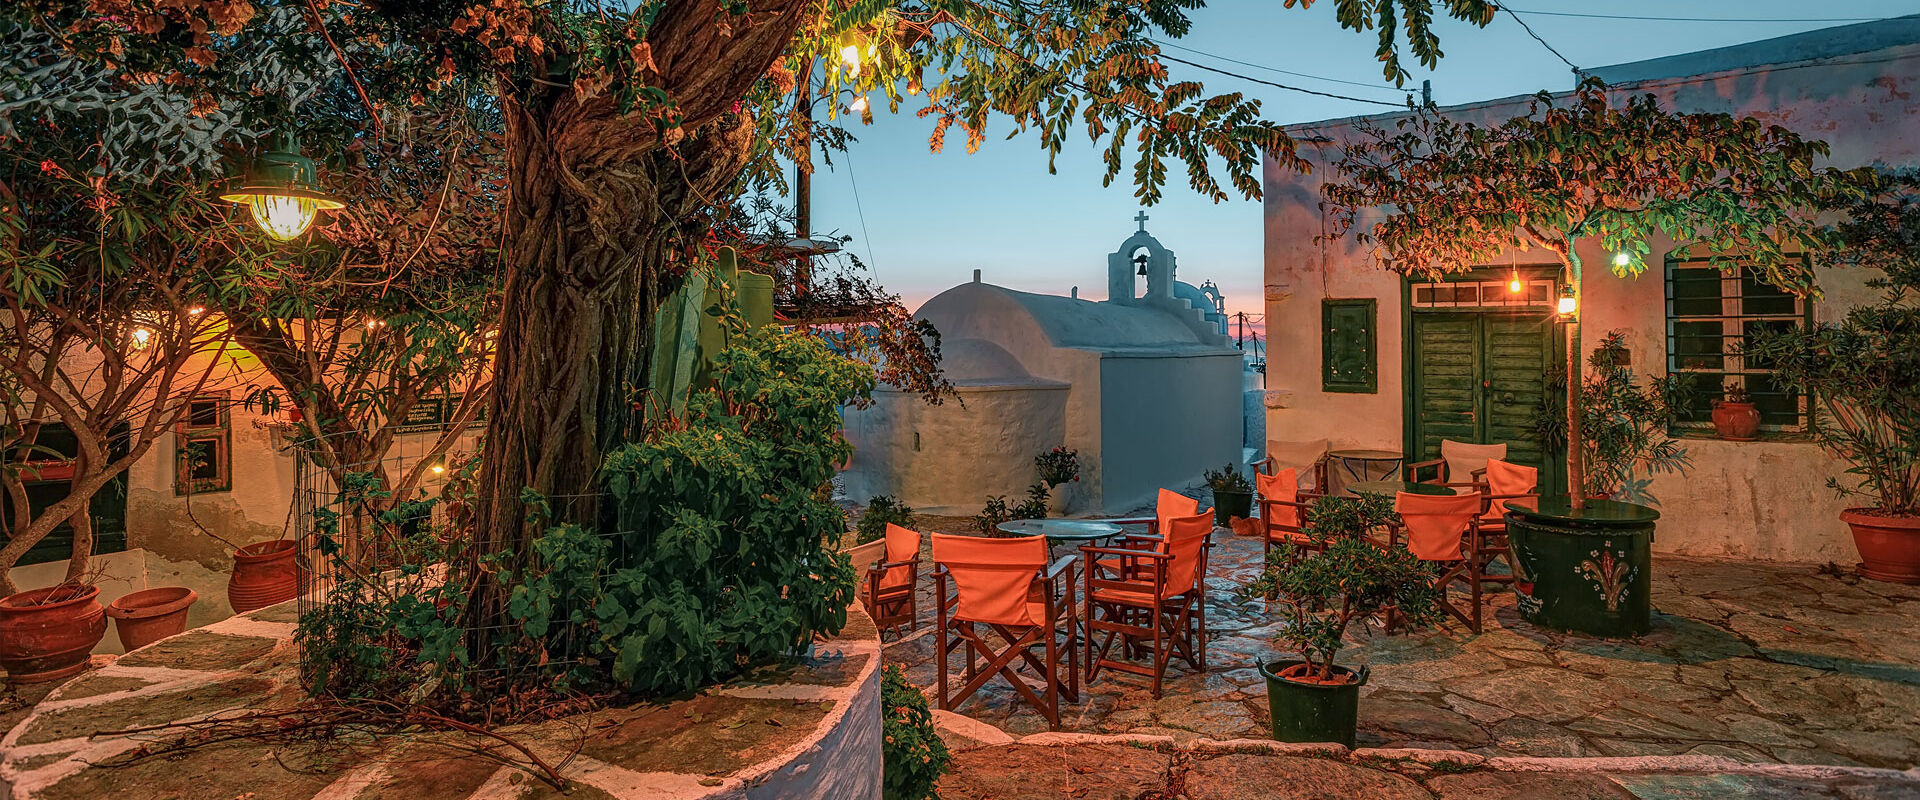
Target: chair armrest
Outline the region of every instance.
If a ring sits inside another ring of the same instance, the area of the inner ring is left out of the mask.
[[[1421,470],[1431,468],[1436,470],[1435,474],[1436,482],[1444,479],[1446,472],[1445,459],[1434,459],[1434,460],[1405,464],[1403,472],[1409,482],[1421,482],[1418,477]]]
[[[884,573],[894,568],[906,566],[916,566],[920,561],[917,559],[895,562],[880,562],[875,564],[869,568],[869,573]]]
[[[1134,518],[1103,518],[1094,520],[1094,521],[1118,525],[1141,524],[1152,524],[1157,523],[1157,517],[1136,517]]]
[[[1268,499],[1262,498],[1259,502],[1260,506],[1264,507],[1272,505],[1283,505],[1292,507],[1303,510],[1310,510],[1310,504],[1303,502],[1292,501],[1277,499]]]
[[[1484,482],[1485,475],[1487,471],[1487,468],[1483,467],[1472,471],[1471,470],[1470,477],[1477,483]]]
[[[1043,571],[1043,578],[1050,580],[1054,579],[1065,573],[1069,573],[1073,565],[1079,557],[1073,554],[1067,554],[1055,561]]]
[[[1124,534],[1118,538],[1123,549],[1130,545],[1143,545],[1150,548],[1165,541],[1164,537],[1153,534]]]
[[[1121,558],[1149,559],[1158,561],[1171,560],[1171,555],[1148,550],[1139,550],[1126,548],[1083,546],[1081,550],[1082,554],[1089,556],[1089,561],[1093,555],[1106,555]]]
[[[1252,465],[1256,474],[1267,475],[1273,475],[1277,466],[1276,459],[1271,455]]]

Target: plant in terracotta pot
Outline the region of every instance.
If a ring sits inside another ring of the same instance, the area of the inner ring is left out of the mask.
[[[1415,558],[1406,548],[1383,548],[1366,538],[1367,531],[1395,521],[1392,498],[1369,496],[1356,498],[1335,496],[1319,498],[1308,512],[1305,531],[1326,549],[1296,560],[1282,549],[1275,549],[1262,573],[1239,592],[1242,599],[1269,598],[1269,605],[1278,607],[1284,622],[1275,643],[1299,656],[1259,664],[1267,685],[1272,735],[1278,741],[1355,743],[1359,693],[1369,677],[1369,667],[1340,666],[1336,659],[1353,624],[1367,628],[1392,610],[1397,625],[1415,629],[1437,623],[1439,612],[1434,567]]]
[[[0,599],[0,668],[5,670],[11,684],[29,684],[61,680],[84,671],[88,667],[92,650],[103,639],[106,628],[105,612],[98,600],[98,587],[84,581],[68,581],[55,586],[17,593]]]
[[[1218,526],[1227,527],[1235,517],[1244,519],[1250,517],[1254,487],[1248,478],[1231,464],[1226,464],[1219,470],[1209,470],[1205,472],[1205,481],[1213,494],[1215,521]]]
[[[1880,302],[1854,307],[1841,321],[1808,328],[1760,332],[1748,347],[1748,358],[1773,365],[1777,379],[1816,400],[1823,413],[1811,432],[1823,448],[1851,464],[1846,482],[1831,477],[1828,484],[1843,496],[1861,496],[1867,504],[1846,509],[1839,516],[1849,525],[1862,558],[1861,575],[1878,580],[1920,585],[1920,389],[1920,308],[1914,304],[1920,289],[1920,198],[1912,175],[1896,177],[1896,193],[1851,207],[1848,221],[1836,226],[1848,246],[1824,257],[1828,265],[1879,268],[1885,276],[1868,282],[1884,294]]]
[[[1761,419],[1760,414],[1744,387],[1736,383],[1728,383],[1723,388],[1723,398],[1712,403],[1711,420],[1719,436],[1723,439],[1734,441],[1752,441],[1756,439]]]

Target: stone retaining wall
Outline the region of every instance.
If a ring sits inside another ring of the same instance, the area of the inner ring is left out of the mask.
[[[58,687],[0,740],[0,794],[17,800],[206,798],[264,800],[528,800],[563,796],[526,768],[524,757],[491,739],[447,732],[374,735],[351,733],[319,740],[208,742],[160,757],[143,757],[178,741],[181,732],[117,733],[132,728],[296,706],[306,699],[298,684],[294,604],[288,603],[236,617],[150,645]],[[882,769],[879,640],[870,619],[856,606],[842,635],[820,643],[802,665],[771,669],[677,702],[604,709],[538,724],[504,726],[496,729],[556,766],[571,785],[570,798],[879,800]]]

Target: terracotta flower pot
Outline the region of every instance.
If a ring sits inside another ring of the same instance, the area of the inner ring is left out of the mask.
[[[1840,518],[1850,526],[1856,546],[1862,557],[1861,574],[1870,579],[1907,584],[1920,584],[1920,517],[1881,516],[1874,508],[1849,508],[1840,513]]]
[[[234,612],[238,614],[277,604],[294,598],[298,592],[297,546],[293,540],[282,539],[256,543],[241,548],[234,553],[235,565],[228,584],[228,597]]]
[[[1713,401],[1711,417],[1716,430],[1722,439],[1737,441],[1752,441],[1756,439],[1761,417],[1753,402]]]
[[[185,630],[188,610],[197,599],[197,593],[186,587],[159,587],[131,593],[112,602],[107,608],[106,614],[114,619],[117,635],[125,650],[131,652],[161,639],[181,633]]]
[[[104,638],[106,623],[104,610],[97,600],[98,589],[92,585],[65,585],[23,592],[0,599],[0,667],[5,669],[12,684],[24,684],[57,681],[79,673],[88,668],[91,651]]]

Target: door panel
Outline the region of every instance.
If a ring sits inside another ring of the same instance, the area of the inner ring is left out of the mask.
[[[1414,459],[1427,461],[1439,457],[1441,439],[1478,443],[1508,443],[1510,461],[1550,469],[1550,461],[1529,430],[1529,423],[1546,390],[1546,379],[1553,357],[1553,324],[1546,316],[1505,313],[1412,313],[1410,408],[1414,416]]]
[[[1413,389],[1413,407],[1418,435],[1416,461],[1437,458],[1442,438],[1460,441],[1478,441],[1480,416],[1480,357],[1478,319],[1472,316],[1448,314],[1444,315],[1415,315],[1413,322],[1413,351],[1415,382]]]

